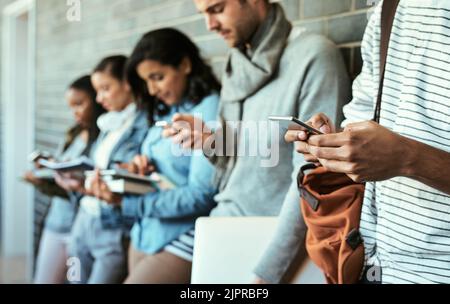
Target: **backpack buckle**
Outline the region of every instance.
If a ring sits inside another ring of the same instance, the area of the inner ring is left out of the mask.
[[[362,243],[362,238],[360,233],[358,229],[357,230],[356,228],[349,232],[349,233],[346,238],[346,241],[349,246],[354,250]]]

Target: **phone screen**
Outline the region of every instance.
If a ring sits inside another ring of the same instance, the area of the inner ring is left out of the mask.
[[[157,121],[155,124],[156,127],[165,128],[170,126],[170,123],[166,121]]]
[[[305,130],[310,133],[317,135],[319,135],[323,134],[323,133],[316,129],[303,122],[299,119],[294,117],[289,117],[271,116],[268,120],[279,122],[281,126],[287,130]]]

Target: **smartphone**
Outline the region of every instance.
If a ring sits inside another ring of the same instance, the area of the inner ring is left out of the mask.
[[[165,121],[157,121],[155,124],[156,127],[165,128],[170,127],[171,124],[169,122]]]
[[[298,129],[301,130],[306,129],[306,131],[310,133],[315,135],[319,135],[323,134],[323,133],[298,119],[299,118],[291,117],[271,116],[268,120],[279,122],[282,127],[287,130],[294,130]]]

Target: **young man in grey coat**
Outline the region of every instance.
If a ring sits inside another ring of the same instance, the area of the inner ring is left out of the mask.
[[[350,84],[341,55],[334,44],[322,37],[293,27],[286,18],[281,5],[264,0],[194,0],[198,10],[204,15],[208,29],[221,35],[227,44],[231,47],[222,80],[221,102],[219,111],[220,127],[213,131],[197,118],[185,115],[176,115],[171,129],[167,129],[164,135],[173,137],[174,142],[189,148],[202,148],[215,166],[217,173],[216,180],[219,190],[215,198],[217,205],[210,216],[277,216],[282,212],[291,216],[300,217],[298,202],[299,196],[296,184],[296,175],[305,159],[296,152],[293,145],[285,143],[282,129],[271,127],[268,116],[294,116],[303,120],[309,118],[313,113],[322,112],[339,121],[341,117],[342,101],[349,100]],[[256,282],[280,283],[288,280],[286,274],[298,254],[298,250],[284,250],[293,246],[281,240],[286,233],[305,233],[304,227],[292,227],[291,231],[280,230],[255,270]],[[270,153],[254,147],[271,147]],[[294,244],[294,248],[300,249],[301,245]]]

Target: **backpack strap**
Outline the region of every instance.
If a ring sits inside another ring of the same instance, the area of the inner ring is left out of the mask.
[[[401,0],[384,0],[382,8],[381,23],[380,55],[380,78],[378,94],[374,117],[373,120],[379,124],[380,119],[382,98],[386,65],[389,44],[392,28],[398,5]]]

